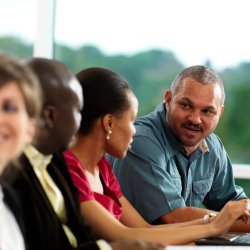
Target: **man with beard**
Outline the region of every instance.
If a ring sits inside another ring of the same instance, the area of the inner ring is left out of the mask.
[[[154,111],[145,116],[138,118],[135,123],[136,133],[134,137],[131,149],[123,160],[110,159],[124,194],[147,221],[152,224],[171,223],[181,222],[203,217],[207,223],[212,212],[218,211],[230,200],[235,200],[247,198],[242,188],[235,185],[232,169],[232,165],[220,139],[213,133],[224,110],[225,93],[222,80],[213,70],[204,66],[192,66],[180,72],[171,85],[171,89],[165,92],[165,101],[158,106]],[[231,229],[241,231],[250,230],[240,222]],[[200,208],[202,204],[206,208]]]

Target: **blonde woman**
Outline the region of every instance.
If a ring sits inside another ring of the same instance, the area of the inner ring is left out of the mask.
[[[38,117],[40,111],[41,101],[39,87],[37,80],[31,71],[27,67],[17,60],[5,54],[0,53],[0,58],[0,173],[2,173],[8,162],[16,158],[21,152],[25,145],[31,142],[35,129],[36,118]],[[25,246],[22,234],[20,228],[22,226],[18,201],[18,198],[11,188],[4,183],[0,177],[0,250],[21,250],[25,249]]]

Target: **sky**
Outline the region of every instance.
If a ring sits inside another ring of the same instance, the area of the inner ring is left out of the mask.
[[[250,0],[182,0],[57,0],[55,28],[55,38],[57,42],[73,47],[77,47],[85,45],[95,45],[104,53],[110,55],[119,53],[131,55],[137,52],[156,48],[173,52],[180,61],[186,66],[205,63],[206,60],[210,60],[214,68],[221,69],[226,67],[235,66],[242,62],[250,62],[250,13]],[[33,41],[36,34],[36,18],[37,0],[0,0],[0,36],[15,34],[28,41]]]

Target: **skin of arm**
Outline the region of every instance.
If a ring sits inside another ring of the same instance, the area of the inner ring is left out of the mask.
[[[205,217],[203,216],[212,212],[214,213],[214,211],[206,209],[193,207],[180,207],[171,212],[160,217],[161,222],[164,224],[176,223],[185,222],[192,220]]]
[[[245,213],[248,217],[249,215],[248,210],[246,210],[245,202],[230,202],[223,208],[223,212],[219,213],[214,221],[208,224],[184,226],[185,227],[174,227],[170,225],[163,227],[140,227],[132,228],[125,225],[116,219],[100,204],[94,200],[81,202],[81,213],[89,224],[96,235],[110,241],[130,239],[136,239],[168,245],[186,244],[200,238],[216,235],[227,231],[235,220]],[[137,215],[133,214],[131,218],[137,219]],[[142,219],[140,219],[134,224],[138,225]],[[132,219],[127,223],[131,223]],[[126,219],[123,216],[123,221]]]
[[[171,212],[162,216],[160,219],[163,224],[168,224],[175,223],[179,224],[183,222],[191,221],[195,222],[199,218],[203,218],[205,214],[214,213],[219,213],[214,211],[202,208],[190,207],[181,207],[183,208],[178,208]],[[230,231],[235,232],[249,232],[250,230],[250,225],[245,223],[241,220],[240,220],[235,221],[235,222],[230,229]]]
[[[123,208],[123,210],[122,215],[120,221],[122,223],[128,227],[152,227],[160,227],[165,228],[170,226],[171,228],[176,227],[192,225],[195,225],[204,224],[203,216],[206,214],[213,211],[208,210],[202,214],[198,217],[194,218],[192,221],[180,222],[176,223],[176,222],[163,223],[163,225],[152,225],[146,222],[136,210],[124,196],[122,196],[119,200]],[[174,223],[170,225],[169,226],[170,223]]]

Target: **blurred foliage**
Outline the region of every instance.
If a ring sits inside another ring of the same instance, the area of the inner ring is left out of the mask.
[[[248,179],[236,179],[235,181],[236,185],[241,186],[244,190],[245,194],[246,192],[247,197],[250,197],[250,183]]]
[[[154,50],[143,52],[141,52],[131,56],[120,55],[110,56],[105,55],[98,49],[92,46],[86,46],[73,50],[57,44],[55,52],[55,58],[60,61],[64,62],[75,73],[84,68],[93,66],[106,67],[120,74],[127,79],[131,87],[137,96],[140,104],[139,109],[139,115],[144,114],[152,110],[164,96],[165,91],[170,85],[173,79],[178,72],[183,67],[171,52],[165,52],[158,50]]]
[[[33,49],[32,45],[28,44],[21,40],[17,38],[13,37],[0,37],[0,50],[6,51],[7,52],[21,59],[32,57]]]
[[[77,48],[71,48],[60,44],[55,45],[55,58],[64,63],[75,73],[84,68],[95,66],[105,67],[115,71],[127,79],[131,87],[137,96],[139,101],[139,115],[142,115],[153,110],[158,103],[163,100],[165,91],[170,85],[176,75],[184,66],[175,56],[171,51],[153,50],[140,52],[133,55],[115,55],[109,56],[102,53],[98,48],[91,46],[84,46]],[[226,94],[225,111],[221,118],[218,126],[215,132],[220,136],[232,161],[236,163],[250,163],[250,117],[248,113],[250,109],[250,102],[248,102],[248,98],[250,99],[250,62],[243,62],[234,68],[227,68],[218,72],[224,81]],[[21,58],[32,57],[32,45],[29,45],[18,39],[13,37],[2,37],[0,40],[0,49]],[[204,64],[212,67],[211,61],[207,60]]]

